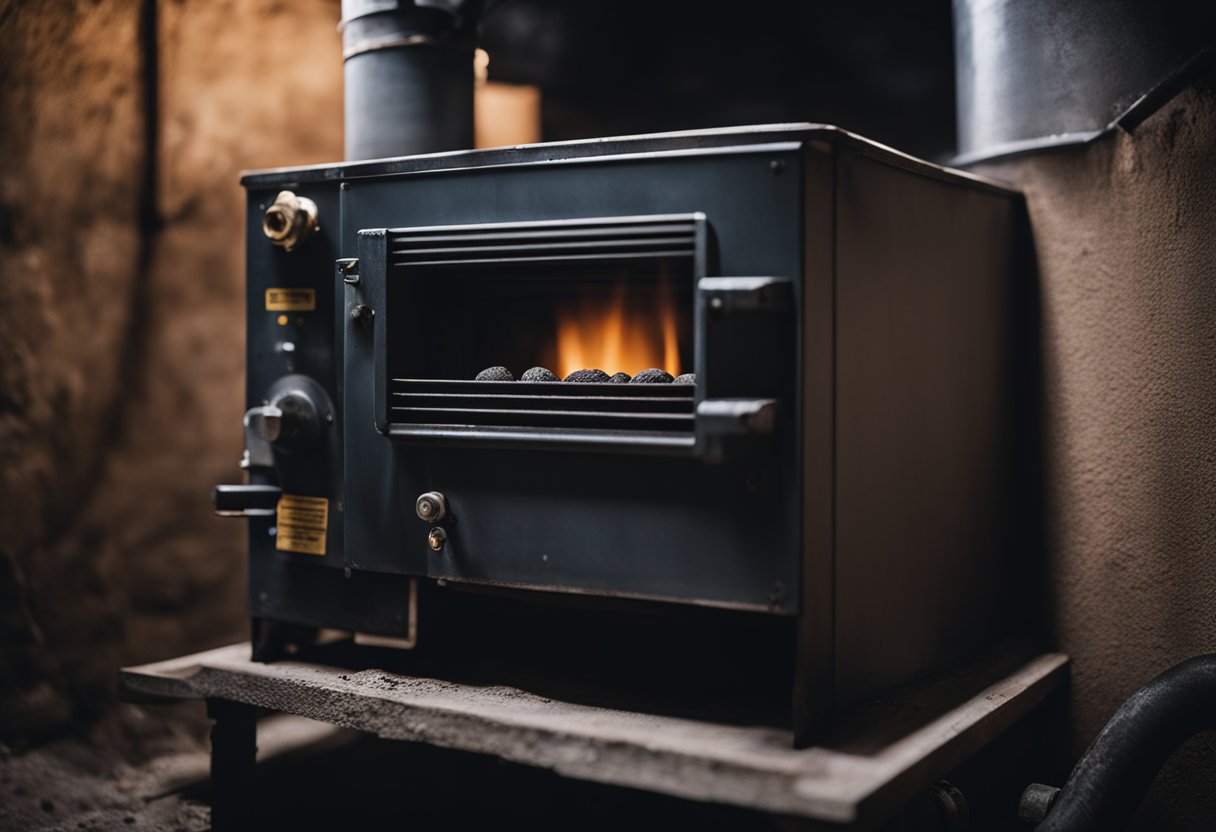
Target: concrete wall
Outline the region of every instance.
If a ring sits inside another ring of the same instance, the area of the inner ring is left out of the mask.
[[[223,643],[245,633],[243,523],[213,518],[208,501],[213,483],[238,480],[243,400],[243,208],[237,173],[243,168],[328,161],[342,156],[339,0],[184,2],[1,0],[0,5],[0,446],[0,738],[35,738],[95,712],[111,700],[116,666]]]
[[[1019,183],[1026,191],[1037,250],[1041,296],[1048,552],[1052,618],[1060,646],[1073,657],[1073,746],[1079,754],[1127,695],[1174,662],[1216,648],[1216,88],[1209,84],[1185,92],[1129,135],[1118,132],[1087,147],[1055,151],[987,167],[982,172]],[[1142,810],[1144,829],[1209,829],[1216,825],[1216,735],[1204,734],[1188,743],[1169,767]]]

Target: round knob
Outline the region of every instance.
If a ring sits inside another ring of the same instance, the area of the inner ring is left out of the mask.
[[[422,494],[417,499],[415,508],[418,517],[422,520],[429,523],[437,523],[447,515],[447,508],[446,499],[442,493],[431,491]]]
[[[315,403],[302,390],[290,390],[272,400],[271,405],[278,408],[282,415],[277,438],[273,440],[274,444],[287,448],[305,448],[311,446],[321,437],[321,418]]]
[[[322,432],[322,418],[316,404],[306,391],[299,389],[288,389],[274,396],[268,404],[252,408],[244,416],[245,427],[255,436],[278,447],[288,449],[304,449],[316,443]]]
[[[273,443],[277,441],[282,429],[282,411],[277,407],[269,405],[254,407],[247,411],[244,417],[244,423],[247,428],[252,431],[253,435],[266,442]]]

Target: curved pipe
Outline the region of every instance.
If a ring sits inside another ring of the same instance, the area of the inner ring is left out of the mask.
[[[1045,819],[1036,828],[1036,832],[1107,832],[1124,828],[1165,761],[1184,740],[1201,731],[1216,727],[1216,654],[1207,654],[1183,661],[1153,679],[1134,694],[1117,710],[1076,766]]]

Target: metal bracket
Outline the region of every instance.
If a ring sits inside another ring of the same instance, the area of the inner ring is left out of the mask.
[[[788,279],[775,277],[703,277],[697,283],[698,292],[705,296],[711,312],[756,311],[783,311],[790,308],[792,296],[792,284]]]
[[[213,491],[213,502],[215,513],[220,516],[233,517],[245,517],[274,516],[282,491],[278,486],[259,484],[228,484],[216,486]]]

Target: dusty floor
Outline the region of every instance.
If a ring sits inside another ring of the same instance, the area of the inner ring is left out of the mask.
[[[255,789],[259,802],[252,828],[331,831],[369,824],[452,829],[505,824],[533,829],[568,829],[572,818],[581,829],[620,829],[635,825],[641,816],[651,825],[693,825],[702,829],[788,829],[787,822],[712,805],[691,803],[657,795],[568,781],[551,773],[507,764],[492,758],[380,740],[293,717],[272,717],[259,722],[259,762]],[[167,706],[125,706],[86,733],[22,751],[0,746],[0,831],[147,829],[193,832],[210,828],[207,735],[208,725],[201,702]]]
[[[171,830],[208,830],[211,812],[205,802],[182,795],[183,788],[205,781],[208,773],[207,728],[201,706],[180,705],[151,710],[128,704],[84,734],[60,739],[24,752],[0,745],[0,830],[98,830],[130,827]]]

